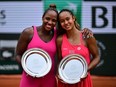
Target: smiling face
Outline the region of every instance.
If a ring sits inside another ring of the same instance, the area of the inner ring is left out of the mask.
[[[57,13],[55,11],[51,10],[49,10],[43,17],[43,19],[42,17],[44,29],[49,31],[55,27],[56,26],[57,18]]]
[[[63,29],[68,30],[72,29],[75,25],[74,24],[75,19],[74,16],[72,16],[68,11],[64,11],[60,13],[59,16],[59,20],[61,25]]]

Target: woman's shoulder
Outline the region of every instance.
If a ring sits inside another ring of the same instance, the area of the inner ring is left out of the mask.
[[[33,27],[28,27],[24,29],[23,32],[28,33],[33,31]]]
[[[60,35],[57,37],[57,41],[62,41],[63,35]]]
[[[61,35],[57,37],[56,41],[58,45],[61,45],[62,43],[63,35]]]
[[[33,34],[33,27],[28,27],[24,29],[23,30],[21,34],[20,33],[20,38],[25,39],[26,39],[30,38]]]
[[[24,29],[23,30],[22,34],[33,34],[33,27],[28,27]]]

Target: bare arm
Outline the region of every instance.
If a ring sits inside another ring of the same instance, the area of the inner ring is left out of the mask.
[[[59,64],[62,59],[61,47],[62,41],[62,36],[59,36],[56,41],[57,53],[58,62],[57,63],[57,70],[58,70],[58,68]],[[62,80],[59,75],[58,72],[58,71],[55,72],[57,72],[56,75],[56,79],[58,79]]]
[[[62,36],[59,36],[56,41],[57,51],[57,55],[59,63],[60,62],[62,58],[61,48],[62,40]]]
[[[94,68],[95,68],[98,63],[99,63],[100,59],[98,48],[96,41],[97,40],[93,37],[94,38],[90,38],[86,39],[87,45],[92,56],[92,59],[88,67],[88,71],[89,71]]]
[[[24,30],[21,34],[18,41],[16,49],[16,57],[15,55],[16,60],[20,65],[21,62],[21,58],[23,54],[26,50],[29,42],[30,40],[31,34],[31,30],[33,29],[31,29],[27,28],[29,29],[24,29]]]

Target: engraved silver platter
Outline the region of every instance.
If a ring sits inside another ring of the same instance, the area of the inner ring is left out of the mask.
[[[22,56],[21,63],[24,70],[27,74],[33,77],[38,77],[36,78],[42,77],[49,73],[50,69],[51,69],[52,63],[51,59],[48,53],[45,51],[39,48],[31,48],[33,49],[29,49],[26,51],[25,52]]]
[[[83,77],[84,79],[87,75],[87,71],[88,65],[85,59],[85,58],[80,55],[76,54],[71,54],[67,56],[62,59],[58,67],[58,71],[59,77],[62,81],[62,82],[70,84],[74,84],[80,82]]]

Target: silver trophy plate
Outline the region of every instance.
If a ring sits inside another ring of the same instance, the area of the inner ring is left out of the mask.
[[[87,75],[87,71],[88,65],[86,61],[81,55],[76,54],[73,54],[69,55],[62,59],[60,63],[58,68],[59,78],[64,82],[70,84],[74,84],[80,82],[81,78],[85,78]]]
[[[48,53],[45,51],[39,48],[33,48],[28,50],[23,54],[23,55],[21,60],[22,66],[25,72],[29,75],[33,77],[42,77],[46,75],[50,70],[52,65],[52,62],[50,57]]]

